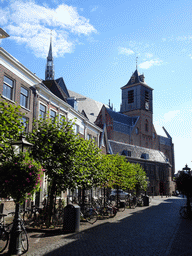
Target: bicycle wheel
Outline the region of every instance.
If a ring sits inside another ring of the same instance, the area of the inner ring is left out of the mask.
[[[8,244],[9,239],[9,235],[7,231],[6,232],[4,228],[0,228],[0,253],[2,253],[6,248]]]
[[[26,231],[24,227],[22,225],[21,230],[22,228],[21,236],[21,240],[23,253],[27,252],[29,247],[28,236]]]
[[[94,224],[97,220],[97,212],[93,209],[91,208],[85,211],[84,216],[87,222],[92,223],[90,224]]]
[[[189,218],[188,217],[187,206],[183,206],[183,208],[182,206],[179,212],[180,216],[185,219]]]

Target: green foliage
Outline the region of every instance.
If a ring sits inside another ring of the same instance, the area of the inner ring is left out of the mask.
[[[85,188],[87,189],[98,185],[100,181],[101,172],[100,167],[101,154],[101,150],[95,145],[94,141],[90,140],[85,140],[79,137],[78,142],[78,146],[75,157],[75,170],[76,170],[74,178],[78,187]]]
[[[29,155],[26,151],[25,153],[20,153],[17,155],[13,155],[9,161],[4,161],[0,166],[1,183],[0,190],[0,197],[4,198],[8,198],[10,197],[14,199],[16,203],[23,203],[27,195],[29,197],[36,191],[40,188],[40,184],[43,176],[43,170],[40,164],[29,157]]]
[[[125,189],[133,189],[135,185],[136,180],[135,179],[135,174],[134,169],[132,164],[128,162],[127,161],[125,157],[118,154],[114,155],[103,155],[102,158],[102,173],[101,186],[103,186],[113,188],[117,188],[117,187]]]
[[[15,139],[18,139],[19,134],[24,130],[24,127],[21,122],[23,114],[20,111],[20,106],[17,106],[13,104],[10,104],[6,101],[1,99],[0,104],[0,162],[7,161],[8,156],[13,154],[11,145],[11,141]]]
[[[192,179],[191,175],[190,175],[187,173],[183,171],[184,172],[181,172],[179,176],[176,179],[177,190],[181,192],[183,194],[187,196],[192,196]]]
[[[75,153],[77,149],[77,136],[73,133],[72,124],[71,122],[67,122],[64,118],[59,122],[56,118],[55,122],[49,119],[41,119],[37,121],[34,121],[34,128],[32,132],[28,136],[28,141],[34,144],[31,152],[33,157],[40,162],[45,170],[46,175],[48,176],[51,181],[57,184],[57,188],[61,190],[66,190],[66,188],[74,186],[73,175],[74,166],[75,158]]]
[[[133,167],[134,165],[134,169],[136,173],[135,175],[136,183],[135,185],[136,195],[138,195],[140,191],[144,190],[145,192],[147,189],[148,182],[147,179],[146,174],[145,172],[139,164],[134,164]]]

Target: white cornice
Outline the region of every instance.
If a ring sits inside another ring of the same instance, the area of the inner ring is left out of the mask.
[[[40,79],[33,73],[29,70],[23,65],[15,58],[6,51],[1,47],[0,48],[0,63],[16,75],[29,84],[29,85],[34,86],[34,84],[39,83],[43,80]]]

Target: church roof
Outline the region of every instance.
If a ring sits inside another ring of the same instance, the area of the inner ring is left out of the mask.
[[[48,61],[52,61],[53,60],[52,51],[52,42],[50,42],[50,46],[48,55],[47,59]]]
[[[60,79],[55,80],[47,80],[43,81],[43,84],[46,85],[47,88],[54,94],[58,97],[66,102],[68,101],[66,100],[68,97],[67,93],[63,90],[57,82],[57,80],[59,80],[60,83],[62,83],[61,80],[62,79],[64,78],[58,78]],[[63,82],[64,84],[64,81]]]
[[[126,151],[130,151],[131,153],[130,159],[131,158],[150,161],[154,162],[158,162],[166,164],[169,164],[169,162],[164,153],[158,150],[146,148],[129,144],[124,143],[111,140],[108,140],[110,147],[112,151],[111,153],[114,154],[121,154]]]
[[[67,96],[67,97],[71,97],[69,95],[69,93],[66,86],[63,78],[61,78],[63,77],[59,78],[55,80],[57,83]]]
[[[126,85],[122,87],[121,88],[121,89],[125,89],[126,88],[134,85],[135,84],[141,84],[151,89],[153,88],[151,88],[145,83],[144,78],[145,78],[143,74],[141,75],[137,69],[136,69],[134,73],[132,75],[130,79]]]
[[[92,99],[75,92],[68,90],[70,97],[75,97],[77,99],[78,103],[78,111],[81,113],[86,114],[86,115],[90,122],[94,123],[95,122],[98,115],[103,105],[101,102],[98,102]],[[78,102],[78,99],[82,99],[84,100],[79,100]]]
[[[137,121],[138,117],[131,117],[123,114],[119,112],[116,112],[110,109],[111,108],[106,108],[107,111],[113,120],[117,122],[125,124],[130,126],[134,126],[135,122]]]

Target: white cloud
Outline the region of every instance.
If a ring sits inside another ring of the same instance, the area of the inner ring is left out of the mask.
[[[147,69],[153,66],[159,65],[157,66],[159,66],[163,64],[163,61],[161,60],[149,60],[151,61],[146,61],[140,64],[139,63],[139,67],[143,69]]]
[[[39,5],[32,2],[15,1],[7,7],[6,11],[6,15],[4,15],[4,10],[0,9],[0,16],[4,18],[0,20],[0,25],[5,24],[7,30],[11,36],[10,39],[14,40],[20,43],[24,43],[35,52],[36,56],[43,57],[47,54],[47,47],[49,47],[50,33],[51,28],[53,31],[54,57],[62,56],[66,53],[69,53],[73,51],[74,47],[78,42],[79,35],[83,35],[87,36],[92,33],[96,33],[96,29],[90,24],[89,20],[82,16],[78,14],[77,8],[64,4],[58,5],[55,9],[44,6]]]
[[[130,49],[122,47],[119,47],[118,50],[118,54],[131,55],[135,53]]]

